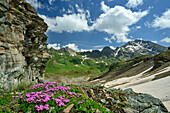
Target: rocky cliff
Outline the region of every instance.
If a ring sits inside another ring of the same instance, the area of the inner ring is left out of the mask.
[[[29,4],[24,1],[26,0],[0,0],[0,87],[4,87],[6,89],[13,89],[14,87],[20,83],[24,82],[29,84],[31,82],[40,83],[38,82],[43,82],[44,77],[43,73],[45,68],[45,65],[49,57],[49,55],[47,52],[47,45],[46,43],[47,37],[45,33],[47,29],[47,25],[42,18],[39,17],[35,9]]]

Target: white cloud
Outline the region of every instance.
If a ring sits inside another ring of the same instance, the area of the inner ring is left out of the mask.
[[[110,10],[110,9],[111,8],[104,4],[104,2],[103,0],[101,3],[101,8],[105,13]]]
[[[99,31],[103,31],[113,35],[114,34],[116,38],[118,43],[122,42],[126,42],[131,40],[126,37],[128,33],[130,30],[129,26],[130,26],[138,22],[140,19],[148,14],[148,11],[146,11],[140,12],[142,11],[137,12],[133,12],[129,9],[125,9],[124,7],[120,6],[116,6],[113,8],[111,8],[105,5],[104,2],[101,2],[101,5],[104,12],[105,13],[101,14],[94,24],[93,23],[92,29],[95,29]]]
[[[88,24],[87,25],[86,15],[84,14],[73,14],[67,15],[65,14],[61,17],[58,16],[55,18],[46,17],[45,15],[38,15],[42,18],[43,18],[48,25],[49,26],[48,30],[50,30],[54,32],[61,33],[64,31],[72,33],[73,32],[80,32],[84,30],[88,31],[90,30]]]
[[[163,42],[170,43],[170,38],[167,37],[163,39],[160,41]]]
[[[117,34],[116,37],[116,42],[119,43],[132,41],[132,40],[127,38],[126,35],[122,34]]]
[[[110,43],[112,43],[111,39],[110,39],[107,37],[104,38],[106,42],[107,41]]]
[[[140,29],[142,27],[140,26],[136,26],[136,29]]]
[[[56,1],[54,0],[49,0],[49,4],[52,5],[52,2]]]
[[[32,4],[30,5],[36,9],[39,8],[41,8],[44,6],[39,2],[37,1],[39,0],[26,0],[27,3]]]
[[[47,47],[48,49],[52,48],[56,50],[58,50],[62,47],[59,46],[61,45],[56,43],[54,44],[48,44]]]
[[[112,46],[109,47],[114,50],[116,49],[116,48]]]
[[[104,45],[96,45],[98,46],[94,46],[94,48],[100,48],[106,46]]]
[[[77,45],[73,43],[71,44],[70,44],[63,46],[63,48],[68,47],[72,49],[77,52],[79,52],[80,51],[78,47],[79,46],[75,46]]]
[[[157,43],[158,43],[158,41],[152,41],[150,42]]]
[[[142,5],[143,4],[143,0],[129,0],[127,4],[125,5],[130,8],[134,8],[138,6],[138,5]]]
[[[87,52],[88,51],[92,52],[94,50],[90,49],[81,49],[80,52]]]
[[[161,17],[156,17],[156,18],[153,23],[152,26],[152,27],[156,27],[154,28],[158,27],[162,29],[169,28],[170,28],[170,9],[169,9],[163,13]]]

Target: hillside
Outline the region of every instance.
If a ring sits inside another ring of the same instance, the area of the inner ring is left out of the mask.
[[[76,77],[81,77],[86,80],[91,78],[91,79],[104,73],[109,70],[109,64],[110,66],[113,62],[117,62],[118,60],[114,58],[103,57],[99,58],[93,59],[90,58],[85,55],[81,55],[77,53],[73,50],[67,47],[59,50],[50,49],[49,52],[51,54],[52,58],[48,61],[45,71],[45,79],[47,79],[52,76],[58,77],[58,82],[62,82],[63,79],[67,79],[68,78],[70,79]],[[60,78],[62,77],[66,77],[67,78]],[[65,80],[64,81],[65,83]]]
[[[138,40],[133,40],[135,41],[131,41],[120,47],[118,47],[114,50],[109,47],[104,47],[101,52],[98,50],[94,50],[91,52],[83,52],[79,54],[86,55],[91,58],[98,58],[103,56],[112,57],[113,57],[119,60],[123,61],[128,60],[134,57],[144,55],[148,55],[150,56],[158,54],[166,50],[167,50],[167,48],[160,45],[154,43],[150,41]]]
[[[170,96],[169,86],[170,88],[168,81],[170,81],[170,49],[166,51],[161,53],[155,56],[142,56],[133,58],[129,60],[116,63],[114,63],[110,66],[109,71],[104,74],[101,76],[96,78],[92,81],[89,83],[93,84],[104,85],[107,87],[112,88],[119,88],[119,87],[123,89],[132,88],[137,92],[146,93],[153,95],[156,97],[160,98],[168,108],[169,110],[170,108],[170,99],[169,94]]]

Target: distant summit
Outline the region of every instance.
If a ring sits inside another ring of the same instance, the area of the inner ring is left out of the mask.
[[[101,54],[106,56],[109,57],[113,57],[114,55],[114,50],[107,46],[106,48],[105,46],[101,52]]]
[[[88,55],[86,56],[93,58],[98,58],[103,56],[112,57],[116,58],[120,60],[127,60],[132,58],[136,56],[146,55],[150,55],[150,56],[158,54],[168,49],[167,47],[162,46],[158,44],[156,44],[150,41],[138,40],[133,40],[135,41],[131,41],[120,47],[118,47],[114,50],[109,47],[104,47],[102,51],[101,52],[96,50],[94,50],[91,52],[83,52],[80,54],[84,55]]]
[[[116,48],[114,56],[115,57],[122,60],[127,60],[136,56],[146,55],[150,55],[150,56],[158,54],[166,50],[167,50],[167,48],[163,46],[156,44],[150,41],[138,40],[133,40],[135,41],[131,41],[120,47]]]
[[[68,53],[72,56],[73,56],[77,55],[75,51],[67,46],[68,47],[62,48],[59,50],[57,50],[61,53]]]

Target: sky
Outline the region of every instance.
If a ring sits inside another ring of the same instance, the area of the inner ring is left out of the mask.
[[[48,26],[48,29],[46,33],[48,37],[47,43],[49,48],[53,47],[55,49],[59,49],[67,46],[73,49],[78,52],[80,51],[97,50],[101,50],[103,47],[108,46],[114,49],[123,45],[129,41],[132,41],[138,39],[149,41],[168,47],[170,46],[170,0],[25,0],[29,3],[35,8],[39,16],[44,19]]]

